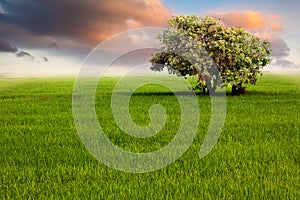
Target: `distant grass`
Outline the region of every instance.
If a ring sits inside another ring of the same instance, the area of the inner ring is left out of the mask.
[[[257,85],[248,87],[248,94],[241,96],[231,96],[228,88],[226,122],[219,141],[210,154],[203,159],[198,158],[199,149],[208,127],[210,114],[209,97],[198,96],[201,112],[201,120],[198,134],[190,149],[177,161],[164,169],[144,174],[131,174],[117,171],[106,166],[95,159],[84,147],[78,136],[74,125],[72,113],[72,93],[74,78],[30,79],[0,79],[0,181],[0,199],[164,199],[220,199],[297,199],[300,195],[300,87],[300,79],[294,76],[266,75],[260,78]],[[110,107],[110,97],[116,78],[106,78],[99,84],[96,107],[101,125],[109,138],[117,145],[127,150],[138,152],[149,152],[165,146],[175,135],[179,126],[180,112],[176,98],[164,88],[150,85],[139,89],[131,99],[131,113],[136,124],[145,125],[150,122],[148,114],[149,107],[154,103],[160,103],[166,107],[168,114],[166,126],[158,135],[144,140],[125,136],[114,122]]]

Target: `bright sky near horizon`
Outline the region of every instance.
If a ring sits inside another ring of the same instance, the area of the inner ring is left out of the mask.
[[[230,26],[240,26],[258,36],[271,41],[273,48],[273,62],[266,70],[285,72],[289,71],[300,70],[300,24],[298,20],[300,16],[300,1],[266,0],[239,1],[235,0],[218,0],[214,1],[204,0],[188,0],[184,1],[176,0],[87,0],[47,0],[43,1],[35,0],[28,1],[24,0],[0,0],[0,75],[41,74],[45,75],[66,74],[75,74],[79,71],[80,65],[91,49],[104,40],[118,33],[135,28],[149,27],[165,27],[167,19],[174,14],[195,14],[201,16],[208,15],[221,18],[224,23]]]

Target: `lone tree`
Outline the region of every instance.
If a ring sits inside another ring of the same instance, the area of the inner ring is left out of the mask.
[[[257,83],[257,76],[263,73],[261,71],[271,60],[270,56],[271,50],[271,46],[269,42],[261,39],[247,32],[243,28],[226,27],[220,20],[209,17],[198,17],[194,15],[188,16],[173,16],[168,22],[169,28],[162,34],[158,36],[162,45],[163,51],[152,55],[150,61],[152,64],[151,70],[156,71],[161,71],[166,67],[170,73],[176,74],[183,77],[198,75],[198,82],[194,89],[199,89],[206,93],[209,92],[215,92],[216,87],[225,87],[232,86],[232,94],[241,94],[246,92],[244,85],[248,83],[253,84]],[[201,55],[208,55],[217,67],[218,73],[214,74],[212,71],[211,63],[201,57]],[[177,54],[178,49],[184,51],[185,56]],[[186,36],[179,38],[173,36],[179,34]],[[189,62],[186,57],[193,58],[194,62]],[[202,54],[204,50],[206,54]]]

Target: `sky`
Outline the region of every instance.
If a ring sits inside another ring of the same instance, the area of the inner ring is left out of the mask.
[[[254,0],[250,1],[222,0],[211,1],[205,0],[101,0],[0,0],[0,76],[17,75],[48,75],[77,74],[83,61],[92,49],[102,42],[119,33],[137,28],[152,27],[166,27],[167,20],[173,15],[185,14],[186,15],[195,14],[199,16],[205,16],[220,17],[224,24],[231,26],[241,27],[261,38],[269,40],[272,44],[273,51],[272,55],[273,61],[265,70],[279,72],[300,71],[300,22],[298,22],[300,18],[300,2],[296,0],[289,1],[277,0]]]

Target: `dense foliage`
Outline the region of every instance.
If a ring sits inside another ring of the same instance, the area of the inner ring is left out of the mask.
[[[194,15],[188,16],[173,16],[168,22],[169,28],[164,33],[159,36],[163,51],[153,55],[150,61],[152,65],[151,69],[155,71],[162,71],[166,66],[169,72],[180,76],[195,75],[199,75],[198,84],[194,89],[202,89],[204,92],[208,90],[213,93],[217,86],[222,87],[232,86],[232,93],[244,93],[246,88],[242,85],[247,83],[254,84],[257,82],[257,77],[261,72],[262,68],[269,64],[271,60],[270,56],[271,50],[271,46],[268,41],[264,41],[241,28],[229,27],[225,26],[220,20],[209,17],[198,17]],[[216,66],[218,73],[215,73],[214,66]]]

